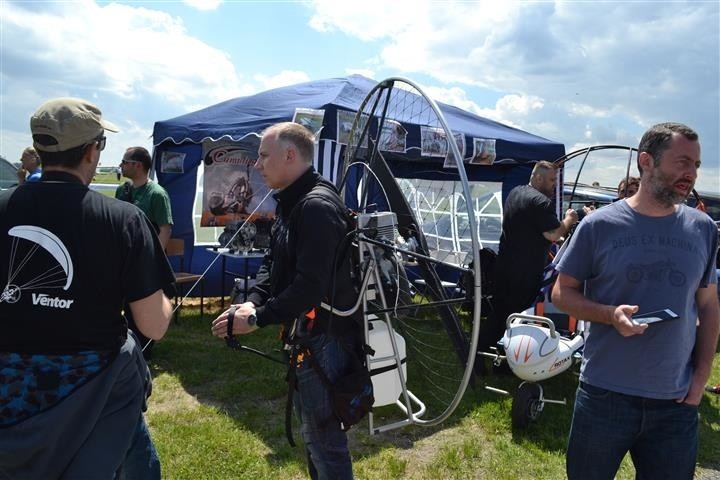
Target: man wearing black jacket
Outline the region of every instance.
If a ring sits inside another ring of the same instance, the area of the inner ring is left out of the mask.
[[[220,338],[228,336],[228,314],[234,312],[232,334],[245,334],[268,325],[283,325],[288,333],[297,319],[298,331],[305,332],[309,351],[331,382],[348,372],[351,367],[350,351],[360,342],[362,334],[359,322],[350,317],[332,317],[328,311],[320,307],[321,303],[345,310],[352,306],[358,297],[350,274],[351,268],[350,255],[342,249],[349,229],[345,208],[334,186],[316,172],[312,166],[314,143],[312,133],[301,125],[287,122],[274,125],[263,133],[256,166],[268,186],[276,190],[274,197],[277,202],[276,221],[272,229],[270,247],[257,276],[258,282],[252,289],[246,302],[220,314],[213,322],[212,333]],[[307,452],[309,473],[313,479],[347,479],[353,477],[346,435],[332,413],[329,392],[309,360],[298,365],[294,402]]]

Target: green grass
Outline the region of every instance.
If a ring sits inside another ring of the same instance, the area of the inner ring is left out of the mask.
[[[163,466],[163,479],[307,479],[304,455],[296,428],[295,438],[299,445],[295,448],[288,446],[284,431],[284,413],[286,390],[283,367],[249,353],[232,351],[221,341],[210,335],[211,314],[200,320],[197,309],[186,305],[181,311],[180,322],[172,324],[165,338],[154,347],[152,366],[155,375],[154,388],[147,417]],[[567,406],[547,404],[539,419],[526,430],[513,430],[510,419],[511,398],[486,391],[481,380],[468,390],[456,412],[444,424],[433,427],[410,426],[373,436],[368,434],[366,420],[348,434],[357,479],[564,479],[565,446],[572,412],[571,403],[577,383],[576,377],[568,372],[542,383],[545,396],[552,399],[568,399]],[[720,468],[720,397],[706,393],[701,409],[699,472]],[[277,330],[271,327],[240,339],[246,344],[266,352],[278,349]],[[488,385],[514,392],[520,382],[517,378],[501,376],[487,378]],[[617,479],[634,478],[634,469],[626,457]],[[716,358],[710,383],[720,383],[720,358]]]
[[[121,181],[117,181],[117,177],[115,172],[108,173],[110,172],[102,173],[104,172],[97,172],[93,179],[93,183],[117,184],[123,183],[121,182],[127,179],[121,177]]]

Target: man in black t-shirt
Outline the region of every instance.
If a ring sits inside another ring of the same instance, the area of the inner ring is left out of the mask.
[[[478,347],[480,351],[486,351],[500,340],[505,329],[506,319],[510,314],[522,312],[532,305],[540,290],[543,270],[548,262],[548,254],[551,244],[561,238],[577,221],[577,211],[568,209],[562,222],[558,221],[552,199],[556,182],[556,168],[551,162],[539,161],[533,169],[529,184],[516,187],[510,192],[504,206],[503,215],[503,228],[494,275],[495,290],[493,294],[492,311],[488,317],[481,325]]]
[[[102,119],[100,109],[80,99],[61,98],[44,103],[31,118],[34,146],[42,158],[43,172],[41,181],[0,192],[0,279],[7,279],[0,296],[0,472],[12,478],[112,478],[124,458],[142,411],[146,368],[139,349],[127,333],[127,325],[121,313],[123,302],[128,302],[141,331],[150,338],[160,339],[167,329],[173,308],[163,291],[175,278],[150,223],[137,207],[107,197],[88,189],[106,142],[104,130],[117,131],[117,127]]]

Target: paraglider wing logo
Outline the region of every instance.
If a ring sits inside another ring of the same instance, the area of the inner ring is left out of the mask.
[[[72,282],[73,276],[73,264],[67,249],[57,236],[51,232],[40,227],[28,225],[13,226],[8,232],[8,236],[12,237],[10,255],[8,266],[8,279],[5,287],[0,295],[0,302],[15,303],[21,298],[22,292],[26,290],[49,289],[59,289],[68,290]],[[33,294],[33,304],[56,308],[68,308],[74,301],[50,297],[46,294]]]

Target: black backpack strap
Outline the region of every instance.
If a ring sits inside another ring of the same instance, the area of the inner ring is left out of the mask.
[[[132,182],[126,181],[121,185],[120,195],[117,199],[127,202],[132,203]]]
[[[347,206],[344,203],[338,192],[330,186],[321,183],[317,185],[298,203],[294,206],[289,215],[289,218],[297,215],[303,205],[308,201],[314,199],[321,199],[334,205],[341,215],[346,227],[346,234],[340,243],[336,248],[334,255],[337,263],[331,274],[330,284],[334,284],[336,275],[341,265],[347,258],[351,258],[351,273],[356,267],[352,259],[356,252],[351,251],[353,237],[350,235],[356,228],[356,222]],[[332,322],[335,315],[331,314],[327,327],[326,333],[332,336]],[[363,326],[359,318],[355,317],[353,319],[359,328]],[[329,298],[325,299],[331,306],[334,302],[334,298]]]

